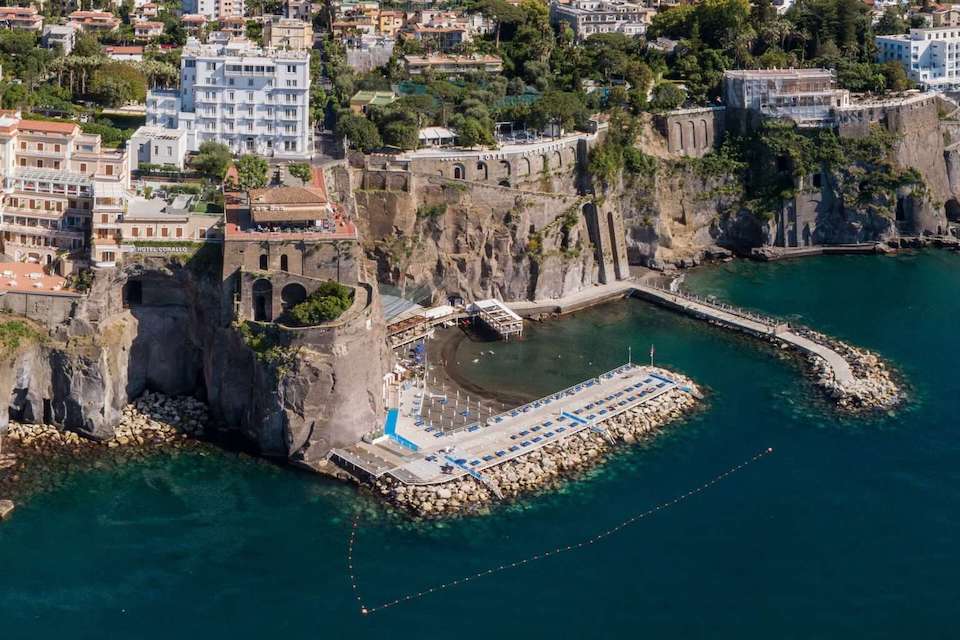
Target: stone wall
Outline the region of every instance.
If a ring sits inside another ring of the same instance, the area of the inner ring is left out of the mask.
[[[657,129],[667,142],[667,149],[671,155],[701,157],[722,141],[725,129],[725,107],[705,107],[676,110],[657,115],[654,120]]]
[[[8,312],[27,317],[49,328],[54,327],[62,323],[72,316],[80,298],[79,294],[67,293],[51,293],[9,291],[0,293],[0,309]]]

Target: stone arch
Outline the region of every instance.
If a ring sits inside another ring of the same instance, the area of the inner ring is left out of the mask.
[[[284,286],[281,291],[281,299],[283,310],[287,311],[307,299],[307,293],[305,287],[298,282],[292,282]]]
[[[709,148],[709,138],[707,121],[704,119],[700,119],[698,124],[700,131],[700,147],[704,149]]]
[[[520,161],[520,165],[519,176],[530,176],[532,169],[530,159],[527,157],[522,157]]]
[[[267,253],[261,253],[259,257],[259,269],[263,271],[268,270],[269,264],[269,259]]]
[[[466,174],[464,165],[459,163],[455,163],[453,170],[453,178],[456,179],[461,180],[465,179]]]
[[[688,120],[686,123],[688,131],[687,137],[689,141],[691,149],[697,149],[697,142],[695,128],[695,124],[693,120]]]
[[[501,160],[499,164],[501,169],[501,177],[509,179],[511,177],[512,169],[510,162],[506,160]]]
[[[489,178],[489,173],[488,168],[486,163],[482,161],[478,161],[476,165],[477,173],[477,178],[482,181],[487,181]]]
[[[572,167],[576,165],[578,159],[577,156],[577,149],[571,145],[566,147],[569,156],[569,160],[568,164]]]
[[[264,322],[268,322],[272,321],[273,313],[273,287],[271,281],[265,278],[255,280],[252,286],[252,295],[253,317],[254,321]]]
[[[674,122],[673,126],[676,148],[676,150],[681,151],[684,149],[683,138],[683,128],[681,122]]]
[[[562,155],[560,150],[556,150],[554,153],[555,163],[556,166],[552,168],[560,168],[563,166],[563,162]]]

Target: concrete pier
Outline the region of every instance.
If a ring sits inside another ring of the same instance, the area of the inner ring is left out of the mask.
[[[842,385],[852,385],[856,380],[849,364],[841,355],[828,346],[818,343],[791,330],[788,324],[728,306],[710,302],[698,297],[645,284],[634,283],[634,295],[668,308],[724,326],[740,330],[758,337],[768,337],[777,339],[798,349],[803,352],[822,358],[832,370],[835,380]]]
[[[385,435],[370,443],[362,442],[347,448],[334,450],[331,459],[356,475],[367,478],[378,478],[386,474],[407,485],[426,485],[444,483],[468,475],[483,482],[484,471],[575,435],[585,430],[603,432],[605,423],[623,413],[652,402],[660,396],[675,389],[686,390],[684,385],[661,369],[626,363],[618,368],[522,406],[449,430],[441,430],[425,420],[421,414],[425,393],[422,387],[412,383],[401,392],[401,407],[387,420],[393,422],[385,428]]]

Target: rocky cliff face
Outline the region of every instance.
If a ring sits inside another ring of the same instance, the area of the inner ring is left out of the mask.
[[[375,295],[367,295],[362,309],[336,329],[326,330],[321,337],[306,334],[276,338],[273,359],[250,347],[224,314],[218,278],[175,263],[158,261],[100,272],[74,319],[53,331],[49,339],[21,350],[0,372],[0,385],[10,393],[10,415],[23,422],[46,422],[96,438],[111,438],[125,404],[148,390],[171,395],[197,395],[208,402],[211,414],[225,429],[237,431],[264,455],[301,459],[309,463],[322,459],[331,446],[352,443],[374,428],[382,410],[379,394],[385,367],[390,367]],[[132,285],[137,288],[138,303],[123,305]],[[0,420],[8,420],[7,410],[0,407]]]
[[[378,279],[411,290],[421,288],[438,301],[448,294],[457,294],[469,299],[496,297],[508,300],[559,298],[596,283],[597,269],[587,224],[580,212],[585,201],[573,193],[547,193],[523,191],[492,185],[432,177],[415,176],[406,190],[356,190],[354,195],[366,251],[378,264]]]

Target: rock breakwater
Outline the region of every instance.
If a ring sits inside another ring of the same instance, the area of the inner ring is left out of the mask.
[[[66,473],[100,465],[104,461],[121,462],[163,449],[176,450],[199,445],[195,438],[205,435],[208,422],[207,406],[202,402],[189,396],[172,397],[148,392],[122,410],[122,418],[112,438],[100,441],[83,437],[74,432],[61,430],[52,425],[11,422],[3,442],[3,451],[0,455],[0,495],[5,499],[25,495],[54,484]]]
[[[602,423],[605,433],[587,429],[483,471],[486,484],[466,475],[439,484],[425,485],[407,485],[390,476],[383,476],[374,483],[374,490],[391,503],[415,515],[423,517],[437,517],[480,512],[499,500],[494,489],[507,501],[533,492],[552,488],[598,464],[625,445],[633,444],[692,411],[701,395],[691,380],[672,372],[664,372],[677,380],[680,386],[688,389],[675,388]]]
[[[816,331],[807,328],[793,329],[797,334],[826,346],[839,354],[848,364],[855,379],[845,382],[837,380],[835,372],[822,357],[811,354],[807,356],[807,361],[813,369],[816,384],[825,390],[834,400],[839,408],[852,412],[874,411],[891,409],[902,401],[902,392],[892,373],[879,356],[865,349],[855,347]]]

